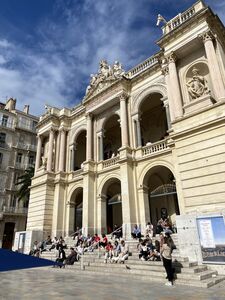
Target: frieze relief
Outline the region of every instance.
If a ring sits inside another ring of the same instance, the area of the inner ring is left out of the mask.
[[[112,83],[122,78],[125,73],[120,62],[116,61],[115,61],[113,65],[111,67],[106,60],[101,60],[99,64],[99,69],[97,74],[93,74],[89,75],[91,76],[90,82],[86,90],[86,94],[84,100],[85,100],[91,96],[93,96],[112,85]]]

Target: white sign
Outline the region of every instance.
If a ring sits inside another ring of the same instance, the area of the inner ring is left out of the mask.
[[[215,248],[214,235],[213,236],[212,224],[210,219],[201,219],[200,221],[199,219],[199,224],[201,239],[201,244],[203,248]]]

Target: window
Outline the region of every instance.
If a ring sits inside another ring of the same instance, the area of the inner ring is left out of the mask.
[[[9,117],[7,115],[3,115],[2,120],[1,124],[2,123],[1,125],[5,127],[7,127],[8,119]]]
[[[34,157],[35,156],[31,155],[30,154],[29,159],[28,161],[29,165],[33,165],[34,163]]]
[[[3,153],[0,153],[0,166],[2,164],[3,158]]]
[[[17,153],[16,163],[17,161],[17,163],[21,163],[22,161],[22,153]]]
[[[3,147],[5,146],[6,136],[6,134],[2,132],[0,132],[0,146]]]
[[[37,127],[38,122],[34,121],[32,123],[32,130],[36,130],[36,125]]]

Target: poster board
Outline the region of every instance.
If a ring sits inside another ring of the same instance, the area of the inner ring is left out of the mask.
[[[221,264],[225,264],[225,219],[223,215],[219,216],[214,216],[200,217],[196,218],[198,231],[200,242],[202,257],[202,262],[204,263]]]

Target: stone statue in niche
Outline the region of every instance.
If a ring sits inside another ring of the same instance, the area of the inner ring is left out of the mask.
[[[210,93],[210,91],[208,87],[207,81],[204,77],[199,74],[199,70],[197,68],[193,68],[192,71],[193,77],[186,83],[188,90],[189,93],[192,99],[196,99],[204,95],[206,95]]]
[[[42,156],[41,158],[42,160],[42,165],[44,168],[45,170],[47,166],[47,157]]]

